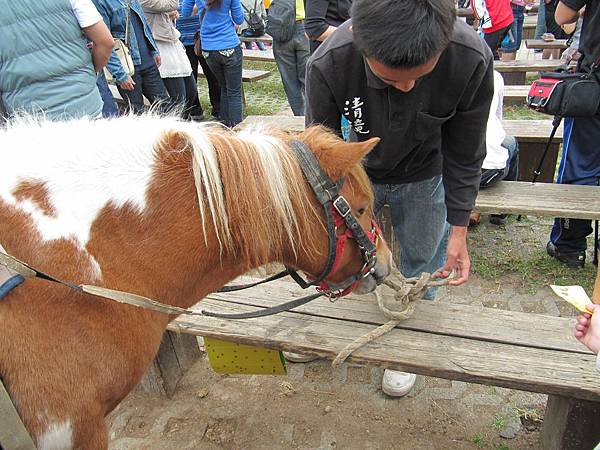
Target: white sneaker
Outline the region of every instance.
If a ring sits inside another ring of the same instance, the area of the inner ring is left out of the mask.
[[[416,380],[416,375],[414,374],[398,371],[386,369],[383,376],[382,383],[382,391],[389,396],[401,397],[409,393],[412,389]]]
[[[306,354],[289,352],[282,352],[286,360],[290,361],[291,362],[301,363],[315,361],[313,360],[319,359],[319,356],[315,355]]]

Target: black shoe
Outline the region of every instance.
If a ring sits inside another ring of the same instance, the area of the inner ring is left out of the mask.
[[[585,263],[585,251],[573,252],[567,253],[558,251],[553,243],[549,241],[546,248],[548,255],[554,258],[558,261],[572,268],[583,268]]]
[[[502,226],[506,225],[506,220],[508,216],[508,214],[492,214],[490,217],[490,223],[498,226]]]

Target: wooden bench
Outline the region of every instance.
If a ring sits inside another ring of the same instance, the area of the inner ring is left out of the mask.
[[[532,15],[526,15],[524,19],[522,34],[522,39],[533,39],[535,35],[536,26],[537,22],[537,14]]]
[[[595,356],[572,337],[573,319],[553,317],[449,303],[442,300],[434,302],[422,301],[418,303],[413,316],[379,339],[355,351],[349,358],[351,362],[406,371],[423,375],[545,394],[549,395],[542,431],[542,445],[547,450],[591,449],[600,439],[600,373],[595,370]],[[145,380],[152,379],[157,386],[166,384],[174,386],[183,372],[181,361],[186,365],[200,356],[194,335],[211,337],[223,340],[280,350],[314,354],[331,360],[348,344],[386,321],[372,298],[351,295],[332,303],[326,299],[319,299],[295,310],[272,316],[247,320],[231,320],[194,316],[180,316],[171,322],[161,348],[156,364]],[[211,294],[194,308],[225,312],[245,312],[264,308],[306,293],[290,282],[278,281],[239,293]]]
[[[525,104],[526,100],[530,87],[529,85],[506,85],[504,88],[504,93],[503,102],[504,106],[512,106],[517,105],[521,106]]]
[[[558,39],[551,41],[545,41],[541,39],[526,39],[525,42],[526,47],[530,49],[565,49],[568,47],[566,39]]]
[[[243,49],[243,56],[244,60],[250,61],[267,62],[275,62],[275,60],[272,49],[260,50],[253,50]]]
[[[273,38],[269,35],[265,34],[265,35],[257,37],[251,37],[239,36],[241,42],[260,42],[270,44],[272,44],[273,40]]]
[[[506,85],[526,85],[526,76],[528,72],[552,71],[562,64],[559,60],[552,60],[546,59],[544,60],[523,60],[501,61],[494,61],[494,69],[501,73]]]
[[[547,140],[551,132],[552,124],[550,120],[504,120],[503,123],[505,131],[516,138],[519,144],[520,152],[519,170],[520,174],[520,180],[525,181],[531,180],[533,171],[537,168]],[[292,132],[302,131],[304,127],[304,117],[296,116],[248,116],[239,126],[255,124],[266,124],[270,126]],[[538,182],[553,182],[559,148],[562,141],[562,124],[556,134],[551,144],[539,177]]]
[[[245,67],[242,71],[242,82],[256,82],[266,78],[272,73],[267,70],[263,70],[245,69]],[[202,66],[198,66],[198,76],[201,78],[206,78],[206,77],[202,70]]]

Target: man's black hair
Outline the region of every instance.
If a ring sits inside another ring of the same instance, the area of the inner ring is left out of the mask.
[[[353,33],[355,46],[364,55],[392,68],[412,68],[424,65],[444,50],[451,38],[456,18],[455,0],[354,0],[351,11]]]

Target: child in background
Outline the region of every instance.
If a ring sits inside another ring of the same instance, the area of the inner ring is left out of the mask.
[[[600,372],[600,305],[596,304],[590,304],[586,307],[590,313],[585,313],[577,318],[577,323],[575,327],[575,337],[593,352],[597,354],[596,367]]]

